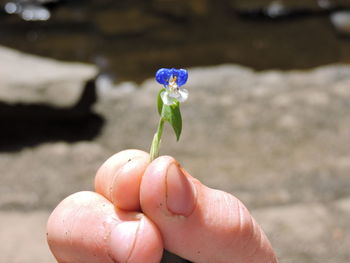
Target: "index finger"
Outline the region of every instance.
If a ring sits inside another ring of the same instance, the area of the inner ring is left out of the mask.
[[[124,150],[112,156],[108,159],[105,162],[99,169],[95,178],[95,191],[106,198],[119,208],[130,211],[136,211],[140,210],[140,185],[142,176],[150,162],[148,153],[138,150]]]

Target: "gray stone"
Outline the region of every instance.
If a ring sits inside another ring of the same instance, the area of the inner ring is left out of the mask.
[[[268,71],[258,72],[237,65],[223,65],[214,67],[194,68],[189,70],[189,80],[186,86],[190,92],[190,98],[182,105],[183,133],[178,143],[168,124],[166,125],[160,153],[174,156],[191,174],[210,186],[233,193],[246,204],[266,231],[282,262],[312,263],[325,261],[329,262],[346,263],[349,258],[349,236],[345,233],[349,229],[350,167],[350,65],[331,65],[304,71]],[[93,189],[94,174],[103,161],[115,152],[128,148],[136,148],[148,151],[158,120],[155,103],[155,98],[160,86],[152,79],[144,82],[138,88],[116,95],[116,89],[106,89],[95,108],[106,120],[106,125],[101,133],[95,140],[70,144],[65,142],[49,143],[12,153],[0,152],[0,208],[3,213],[15,208],[19,213],[31,209],[51,209],[66,196],[76,191]]]
[[[256,72],[244,67],[226,65],[209,68],[198,68],[190,70],[190,78],[187,86],[190,91],[190,99],[182,105],[183,125],[183,134],[178,144],[168,125],[165,131],[161,153],[173,155],[197,177],[211,186],[235,193],[251,207],[257,207],[302,202],[330,201],[349,195],[350,181],[348,177],[350,152],[350,139],[348,135],[350,127],[350,67],[345,65],[335,65],[307,71],[278,71]],[[63,196],[79,189],[83,184],[83,189],[91,189],[91,182],[97,167],[111,154],[126,148],[138,148],[148,151],[157,123],[157,113],[155,107],[155,98],[159,85],[153,80],[148,80],[137,89],[116,96],[114,88],[109,99],[107,89],[95,109],[106,119],[106,126],[94,142],[69,144],[65,143],[49,143],[32,149],[28,148],[16,153],[0,153],[0,173],[3,174],[0,193],[1,207],[51,207]],[[53,184],[57,186],[50,191],[46,190]],[[208,163],[212,164],[208,167],[202,167]]]
[[[30,209],[35,208],[51,208],[56,204],[59,199],[63,199],[68,193],[72,193],[81,190],[89,190],[93,189],[93,177],[95,172],[99,166],[111,153],[107,149],[103,149],[100,144],[84,142],[69,144],[60,142],[58,143],[50,143],[42,145],[36,148],[28,148],[16,153],[0,153],[1,172],[3,172],[0,189],[0,207],[8,209],[11,208]],[[7,173],[5,170],[7,165]]]
[[[190,78],[187,86],[190,91],[190,99],[182,105],[183,115],[183,132],[181,140],[178,144],[169,128],[165,134],[161,154],[171,154],[180,159],[191,172],[211,186],[235,193],[252,207],[310,201],[311,202],[333,200],[349,194],[350,182],[348,177],[349,167],[345,165],[350,155],[348,132],[350,128],[350,66],[338,65],[317,68],[309,71],[277,71],[255,72],[247,68],[227,65],[213,68],[199,68],[190,70]],[[106,118],[108,123],[98,141],[111,149],[135,148],[148,149],[157,121],[154,100],[159,85],[152,80],[144,83],[139,90],[115,101],[97,106],[98,111]],[[118,137],[120,142],[108,139]],[[205,163],[210,163],[209,167],[202,168]]]
[[[4,47],[0,47],[0,101],[10,104],[15,104],[19,103],[26,104],[48,104],[57,107],[68,107],[72,106],[78,102],[88,80],[93,79],[97,74],[97,68],[94,66],[80,63],[62,62],[47,58],[43,58],[23,53]]]
[[[248,204],[255,207],[270,205],[309,201],[333,200],[349,194],[350,184],[348,177],[349,143],[348,131],[349,127],[350,75],[350,66],[341,65],[317,68],[311,71],[298,71],[282,72],[276,71],[256,72],[243,67],[226,65],[212,68],[199,68],[190,70],[190,78],[187,86],[190,91],[190,98],[183,106],[183,133],[180,142],[176,143],[170,129],[166,128],[161,154],[173,154],[199,178],[212,186],[236,193]],[[155,108],[155,96],[159,85],[153,80],[149,80],[133,91],[123,92],[117,97],[113,89],[110,97],[105,93],[95,109],[106,118],[107,123],[102,133],[95,142],[79,143],[70,145],[65,143],[46,144],[33,149],[27,149],[11,155],[2,152],[0,162],[4,170],[0,172],[5,175],[0,198],[2,207],[16,206],[29,207],[53,206],[58,198],[78,189],[83,180],[86,188],[92,187],[89,183],[99,165],[108,155],[126,148],[140,148],[147,151],[155,130],[158,117]],[[74,157],[77,152],[87,153],[88,165]],[[47,190],[55,180],[62,181],[63,188],[56,187],[48,195]],[[14,180],[19,179],[6,172],[13,170],[27,184],[17,185]],[[209,162],[210,166],[203,169],[202,165]],[[21,167],[25,167],[26,172],[22,174]],[[63,178],[61,174],[72,174]],[[43,204],[43,195],[47,195]],[[210,174],[221,174],[214,177]],[[56,167],[53,173],[52,167]]]
[[[33,262],[40,263],[52,263],[56,262],[54,258],[51,254],[48,246],[46,242],[46,222],[50,213],[51,212],[46,211],[22,212],[15,211],[9,212],[0,211],[0,222],[2,227],[0,229],[0,240],[3,244],[0,248],[0,253],[2,253],[2,262],[23,263],[29,263]]]
[[[350,243],[350,238],[347,233],[349,228],[350,202],[349,198],[326,204],[322,203],[308,203],[266,208],[254,210],[253,213],[257,220],[265,230],[281,262],[291,263],[296,262],[305,262],[309,263],[324,262],[333,262],[346,263],[350,257],[349,249]],[[337,209],[338,202],[342,204],[343,209]]]

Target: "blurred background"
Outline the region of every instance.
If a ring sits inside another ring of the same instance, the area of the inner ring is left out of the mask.
[[[0,0],[0,237],[2,262],[54,262],[45,241],[45,223],[52,209],[66,196],[77,191],[93,189],[94,174],[100,165],[114,153],[131,147],[148,151],[158,120],[154,99],[160,86],[153,79],[155,71],[162,67],[188,68],[189,72],[188,88],[191,96],[182,106],[183,132],[181,140],[177,143],[169,127],[165,132],[161,153],[174,156],[193,175],[210,186],[233,193],[244,202],[265,230],[282,262],[331,262],[344,263],[350,260],[350,0],[152,0],[148,1],[134,0]]]

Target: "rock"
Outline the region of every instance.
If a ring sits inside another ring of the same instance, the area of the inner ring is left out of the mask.
[[[316,262],[337,262],[346,263],[350,254],[347,248],[350,246],[350,238],[347,234],[350,225],[348,219],[350,215],[350,201],[348,197],[328,204],[320,203],[299,204],[259,209],[253,211],[254,216],[264,229],[278,255],[280,260],[287,263],[298,262],[303,262],[307,263]],[[344,209],[338,209],[338,203],[344,204]]]
[[[97,68],[93,66],[80,63],[76,63],[60,62],[52,59],[44,58],[40,58],[36,56],[26,54],[4,47],[0,47],[0,101],[10,104],[44,104],[56,107],[66,108],[75,105],[79,100],[85,88],[87,82],[92,79],[97,75]]]
[[[296,262],[305,263],[322,262],[323,257],[328,262],[347,263],[349,257],[347,229],[349,229],[350,167],[350,65],[329,65],[305,71],[267,71],[257,72],[249,68],[235,65],[214,66],[189,69],[189,80],[186,86],[190,92],[190,98],[182,105],[183,131],[179,143],[167,124],[162,141],[161,154],[173,155],[193,175],[209,186],[233,193],[248,206],[266,231],[278,253],[281,262]],[[76,191],[93,189],[93,179],[98,167],[113,153],[128,148],[136,148],[148,151],[158,120],[155,98],[160,87],[153,78],[117,96],[118,87],[103,89],[103,98],[96,104],[96,111],[106,119],[106,125],[97,138],[88,141],[71,143],[61,142],[43,144],[16,152],[0,152],[0,208],[4,212],[12,209],[21,212],[33,209],[51,209],[66,196]]]
[[[242,67],[228,65],[219,67],[190,69],[188,87],[190,94],[189,101],[183,104],[183,133],[180,142],[176,143],[174,136],[171,132],[165,133],[161,154],[171,154],[179,157],[186,167],[202,180],[214,187],[238,194],[252,207],[310,201],[333,200],[349,194],[350,184],[347,175],[347,170],[338,160],[350,154],[348,132],[350,128],[350,106],[349,102],[350,82],[350,66],[338,65],[317,68],[309,71],[274,71],[258,72]],[[153,81],[147,81],[136,91],[112,102],[97,105],[98,112],[105,117],[108,124],[99,140],[102,144],[115,149],[121,149],[126,147],[139,148],[147,150],[154,131],[157,119],[154,103],[158,85]],[[212,164],[203,170],[202,165],[209,162]],[[122,142],[108,139],[118,136]],[[338,180],[332,180],[335,175]]]
[[[24,54],[7,48],[0,48],[0,119],[2,123],[0,131],[0,137],[5,139],[0,142],[0,151],[7,150],[17,150],[29,145],[36,145],[48,141],[75,141],[91,139],[99,132],[103,124],[103,119],[93,112],[92,107],[96,100],[95,86],[91,80],[97,73],[96,67],[77,63],[65,63]]]
[[[229,65],[191,69],[187,86],[190,91],[189,100],[182,105],[183,125],[183,133],[180,142],[176,143],[175,136],[167,129],[165,133],[161,153],[173,155],[197,177],[213,187],[220,188],[238,195],[251,207],[258,207],[303,202],[315,202],[335,199],[349,195],[350,183],[348,179],[349,168],[346,164],[350,155],[348,132],[350,128],[350,67],[345,65],[336,65],[318,68],[308,71],[275,71],[257,72],[244,67]],[[7,180],[19,175],[19,181],[28,182],[35,178],[50,187],[51,183],[66,180],[73,180],[75,184],[66,182],[64,189],[54,188],[45,201],[45,206],[53,206],[59,198],[79,188],[79,184],[89,182],[100,164],[108,155],[126,148],[139,148],[148,151],[158,119],[155,107],[155,98],[159,85],[153,80],[148,80],[136,89],[128,84],[104,89],[102,99],[96,104],[96,110],[107,122],[101,134],[93,141],[84,144],[50,143],[10,154],[3,152],[0,159],[0,174],[8,174],[0,185],[6,188]],[[39,207],[43,205],[42,196],[47,194],[45,188],[38,188],[31,184],[19,185],[16,191],[0,190],[0,200],[8,200],[0,206]],[[89,157],[89,166],[77,159],[81,154],[75,156],[75,152],[84,148]],[[15,198],[10,202],[13,193],[20,193],[23,198]],[[26,167],[27,173],[18,172],[19,167]],[[64,149],[63,154],[56,155],[57,149]],[[203,168],[204,163],[211,163],[210,167]],[[63,179],[60,174],[71,174]],[[68,168],[66,162],[70,163]]]
[[[137,86],[135,83],[131,82],[124,82],[120,83],[117,85],[114,84],[112,77],[107,74],[100,74],[96,79],[95,83],[97,91],[98,98],[101,100],[114,100],[121,97],[125,96],[125,93],[132,93],[136,91]]]
[[[0,211],[0,221],[3,226],[0,231],[0,240],[4,244],[0,247],[0,251],[2,254],[2,260],[6,262],[20,263],[18,262],[27,263],[33,262],[40,263],[52,263],[56,262],[50,251],[46,242],[46,222],[51,212],[45,211],[23,212],[15,211],[9,212]]]
[[[66,195],[82,189],[89,190],[93,190],[92,180],[96,171],[99,166],[110,153],[107,149],[103,149],[98,143],[86,142],[82,142],[70,144],[63,142],[44,144],[36,148],[28,148],[13,154],[0,153],[1,164],[7,164],[9,169],[7,173],[2,176],[1,181],[6,183],[0,185],[0,205],[1,209],[9,209],[18,208],[28,210],[35,208],[52,208],[55,203]],[[4,172],[2,168],[0,172]]]

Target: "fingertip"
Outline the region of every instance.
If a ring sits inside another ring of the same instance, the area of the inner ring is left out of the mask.
[[[49,218],[47,225],[47,239],[50,249],[58,262],[81,263],[109,263],[114,262],[127,263],[144,263],[146,258],[148,263],[159,263],[162,255],[163,247],[162,239],[158,229],[149,219],[139,213],[127,212],[114,208],[113,204],[99,194],[92,192],[79,192],[68,197],[61,202],[52,213]]]
[[[140,209],[139,194],[139,190],[142,176],[149,163],[149,154],[139,150],[126,150],[116,154],[111,157],[101,166],[96,175],[95,180],[95,190],[109,200],[116,206],[119,208],[130,211],[136,211]]]
[[[163,251],[163,243],[162,238],[156,226],[146,217],[142,217],[142,219],[140,220],[136,235],[136,237],[133,249],[127,262],[137,262],[144,263],[146,258],[148,263],[159,263],[162,257]]]
[[[154,217],[158,218],[160,215],[160,213],[168,213],[167,209],[162,209],[166,204],[166,187],[165,175],[169,165],[176,160],[170,156],[160,156],[150,163],[146,169],[143,176],[140,187],[140,197],[141,207],[143,212],[152,214]]]
[[[127,221],[123,221],[115,226],[112,230],[110,236],[110,255],[120,263],[144,263],[145,259],[149,263],[159,263],[161,259],[163,251],[163,242],[158,229],[149,219],[141,215],[137,220]]]
[[[195,262],[225,262],[234,256],[238,262],[276,262],[272,249],[261,228],[256,224],[248,211],[238,199],[231,195],[222,191],[211,189],[202,184],[187,173],[183,168],[179,167],[176,161],[171,156],[162,156],[153,161],[147,168],[142,180],[140,194],[142,211],[158,226],[163,237],[165,249]]]
[[[116,172],[114,180],[111,187],[111,200],[113,204],[120,208],[124,210],[131,211],[140,211],[140,185],[142,177],[149,163],[149,159],[148,155],[146,156],[137,156],[131,159],[125,164]]]
[[[197,195],[196,184],[200,184],[198,180],[194,179],[172,156],[161,156],[156,159],[147,167],[142,180],[140,192],[141,205],[145,212],[149,211],[152,213],[160,213],[172,215],[176,215],[188,217],[193,212],[196,205]]]
[[[112,204],[108,202],[105,198],[96,193],[85,191],[73,194],[63,200],[54,210],[49,217],[47,225],[47,241],[51,251],[58,262],[68,262],[72,263],[91,262],[109,263],[110,261],[108,254],[106,254],[106,242],[104,237],[108,236],[110,223],[116,224],[119,220],[116,215]]]

